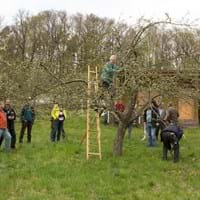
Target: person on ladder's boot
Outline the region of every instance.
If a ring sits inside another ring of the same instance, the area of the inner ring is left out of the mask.
[[[167,156],[168,150],[173,152],[174,154],[174,162],[178,162],[179,160],[179,142],[182,137],[183,133],[183,131],[178,124],[178,120],[179,114],[177,110],[172,106],[172,103],[169,103],[169,106],[167,110],[165,120],[167,124],[170,124],[167,127],[162,130],[161,135],[161,140],[163,143],[163,160],[167,160]]]

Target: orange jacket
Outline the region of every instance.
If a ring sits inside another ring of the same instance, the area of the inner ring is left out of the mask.
[[[7,121],[6,114],[2,111],[0,111],[0,129],[4,129],[7,128]]]

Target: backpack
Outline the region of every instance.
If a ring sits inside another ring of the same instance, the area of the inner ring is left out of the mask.
[[[149,108],[146,112],[146,121],[147,123],[151,123],[152,121],[152,110],[150,109]]]

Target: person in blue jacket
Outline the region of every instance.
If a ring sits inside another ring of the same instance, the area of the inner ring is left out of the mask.
[[[31,143],[31,135],[32,127],[34,123],[35,117],[35,113],[34,108],[31,104],[31,97],[29,97],[26,103],[23,107],[21,111],[21,122],[22,124],[20,133],[19,142],[19,143],[23,143],[23,138],[25,130],[26,128],[27,130],[27,142],[30,143]]]

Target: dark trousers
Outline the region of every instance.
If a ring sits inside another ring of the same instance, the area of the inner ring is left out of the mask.
[[[4,138],[3,137],[2,135],[0,138],[0,147],[2,143]]]
[[[64,129],[64,126],[61,132],[62,137],[63,139],[67,138],[67,135]]]
[[[116,93],[115,88],[113,84],[113,83],[108,82],[110,81],[102,80],[102,87],[108,91],[110,94],[112,99],[114,97]]]
[[[159,136],[163,129],[166,128],[166,125],[162,119],[161,121],[160,119],[159,124],[156,128],[156,132],[155,133],[157,141],[158,139],[159,141]]]
[[[9,132],[11,136],[11,148],[15,148],[16,140],[16,134],[15,129],[8,129]]]
[[[22,143],[23,142],[23,138],[25,131],[26,127],[27,129],[27,142],[30,143],[31,142],[31,138],[32,124],[33,126],[32,122],[24,122],[23,120],[21,129],[20,133],[19,142]]]
[[[164,132],[160,133],[162,134],[161,136],[163,144],[163,159],[166,160],[167,160],[167,156],[168,150],[171,151],[171,149],[174,153],[174,162],[178,162],[179,160],[179,143],[178,139],[175,134],[176,133],[170,132]]]
[[[60,121],[56,120],[52,120],[51,125],[51,134],[50,132],[51,141],[54,142],[56,141],[56,134],[58,131],[58,122]]]
[[[63,120],[61,124],[59,120],[51,120],[51,130],[50,137],[52,142],[55,142],[56,140],[59,141],[60,139],[61,134],[64,140],[65,137],[66,139],[66,135],[63,125]]]
[[[155,130],[156,140],[160,139],[159,138],[159,136],[160,126],[156,126],[156,132]]]
[[[60,139],[61,134],[63,131],[63,127],[64,121],[58,121],[58,127],[57,140],[58,142]]]

